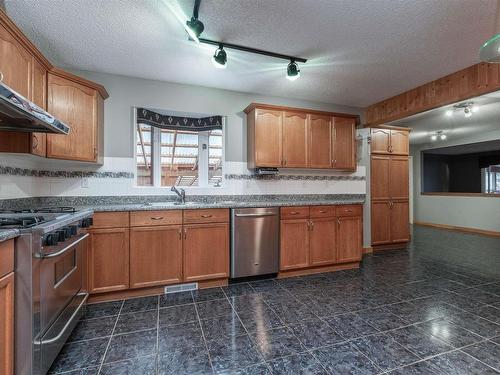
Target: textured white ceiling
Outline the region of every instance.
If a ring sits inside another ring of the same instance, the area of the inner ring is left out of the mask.
[[[228,66],[226,70],[215,69],[209,60],[215,48],[189,43],[179,19],[183,21],[192,13],[193,0],[4,0],[6,11],[40,49],[56,64],[65,67],[234,90],[356,106],[365,106],[478,62],[477,51],[482,42],[494,33],[496,0],[202,0],[200,18],[205,24],[204,37],[307,58],[309,63],[301,66],[303,76],[294,83],[284,79],[287,62],[228,50]]]
[[[442,107],[389,123],[391,125],[407,127],[413,129],[410,133],[410,144],[421,144],[430,143],[430,136],[437,131],[441,131],[445,133],[450,141],[485,133],[500,129],[500,91],[493,93],[484,95],[459,103],[472,102],[479,110],[469,118],[465,118],[463,109],[455,109],[454,105],[450,105]],[[452,116],[446,116],[446,110],[453,110]]]

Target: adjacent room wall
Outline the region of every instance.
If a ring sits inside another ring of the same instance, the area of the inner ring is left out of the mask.
[[[492,231],[500,231],[500,197],[446,196],[431,196],[421,195],[421,156],[420,151],[429,149],[500,139],[500,129],[496,131],[480,134],[471,137],[443,142],[439,142],[415,146],[411,146],[410,151],[413,158],[414,210],[414,221],[471,228]]]

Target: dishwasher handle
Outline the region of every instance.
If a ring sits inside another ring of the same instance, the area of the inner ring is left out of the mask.
[[[250,213],[246,214],[235,214],[236,217],[256,217],[273,216],[277,216],[277,214],[275,213]]]

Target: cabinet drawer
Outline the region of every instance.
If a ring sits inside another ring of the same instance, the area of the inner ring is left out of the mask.
[[[333,206],[312,206],[310,209],[310,217],[313,218],[330,217],[334,217],[335,215],[335,207]]]
[[[0,242],[0,278],[14,270],[14,241],[12,238],[11,240]]]
[[[360,205],[341,205],[336,207],[336,216],[361,216],[362,214],[362,206]]]
[[[307,206],[301,206],[297,207],[281,207],[281,219],[293,219],[308,218],[309,216],[309,207]]]
[[[185,224],[206,223],[222,223],[229,222],[229,209],[196,209],[194,210],[184,210],[184,217],[183,221]]]
[[[154,226],[161,225],[182,224],[182,210],[159,210],[157,211],[143,211],[131,212],[130,217],[130,223],[131,227],[142,226]]]
[[[129,212],[95,212],[93,216],[93,222],[92,229],[115,228],[123,228],[129,226]]]

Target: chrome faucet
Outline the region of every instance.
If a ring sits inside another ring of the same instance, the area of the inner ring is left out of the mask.
[[[184,204],[185,204],[185,195],[186,197],[185,190],[182,188],[181,187],[179,191],[175,186],[172,186],[171,189],[171,191],[176,193],[181,199],[181,203]]]

